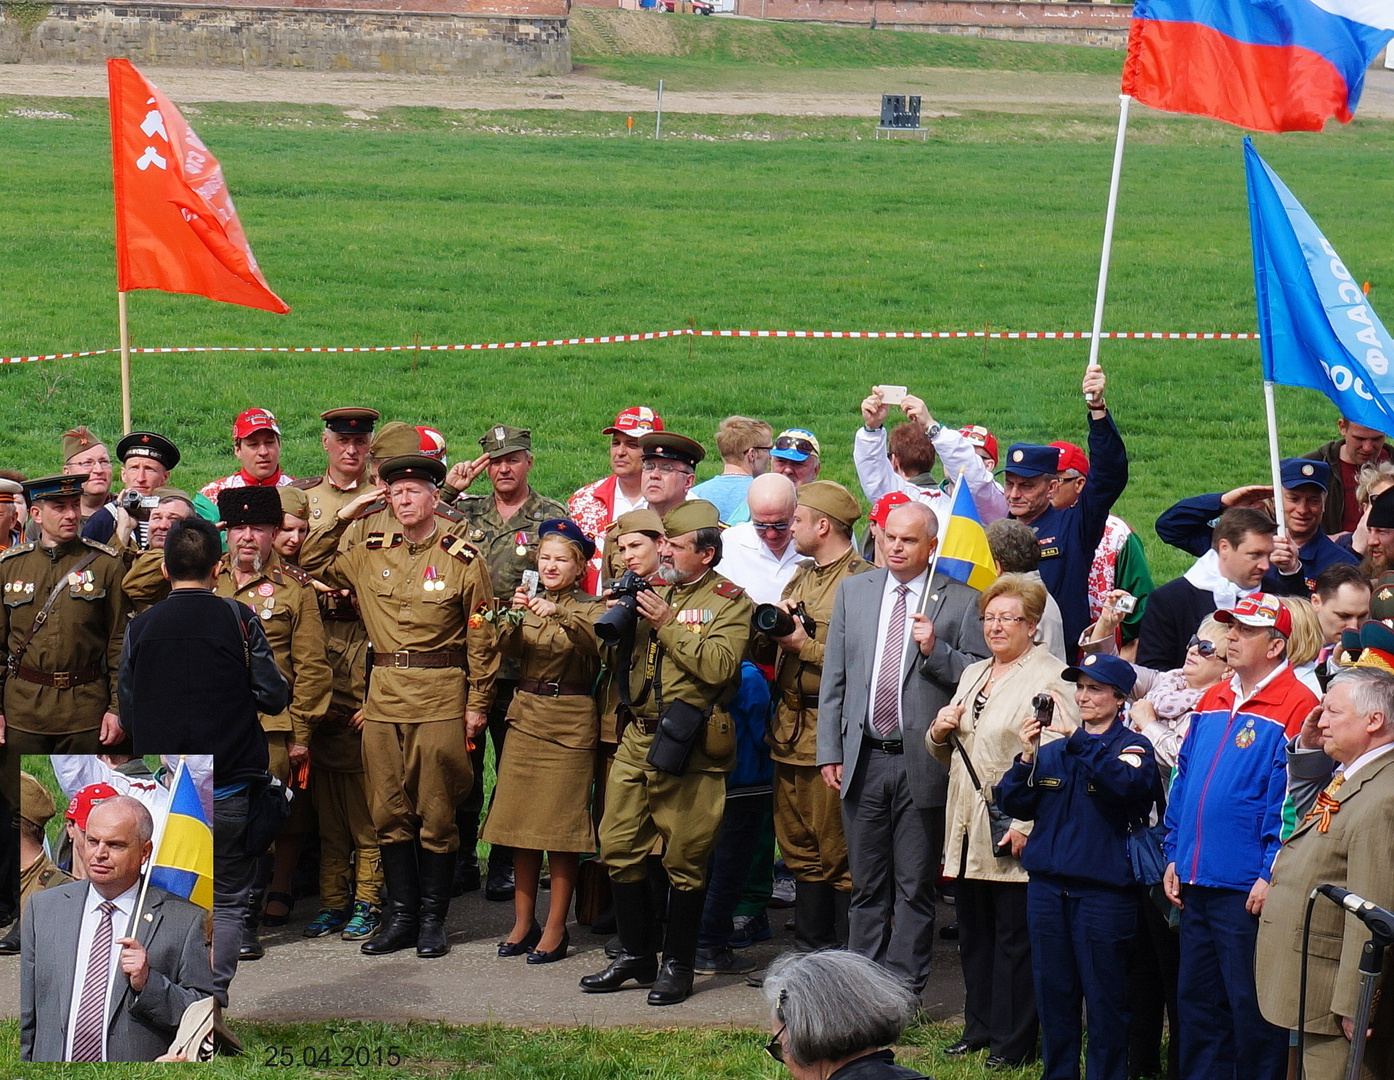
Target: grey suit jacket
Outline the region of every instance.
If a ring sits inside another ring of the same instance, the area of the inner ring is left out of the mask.
[[[150,972],[145,988],[138,995],[118,968],[107,1026],[107,1061],[149,1061],[166,1052],[177,1031],[184,1010],[197,999],[214,995],[204,929],[205,909],[151,886],[136,936],[147,950]],[[34,894],[21,923],[21,1059],[25,1061],[64,1061],[72,999],[82,907],[89,885],[84,880]],[[115,937],[125,936],[126,926],[115,926]]]
[[[902,717],[904,724],[904,760],[913,800],[919,810],[945,806],[949,772],[926,751],[925,736],[936,714],[952,697],[964,668],[989,656],[978,617],[978,591],[936,572],[930,584],[926,613],[934,624],[937,639],[931,654],[925,658],[912,638],[903,659]],[[845,578],[839,586],[828,631],[819,700],[818,765],[843,764],[842,794],[845,798],[857,780],[856,775],[870,696],[881,600],[889,571],[881,569]]]

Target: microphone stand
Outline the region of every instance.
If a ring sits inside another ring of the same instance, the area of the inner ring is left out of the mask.
[[[1381,927],[1371,926],[1371,937],[1363,947],[1359,966],[1360,982],[1356,1014],[1353,1019],[1354,1027],[1351,1038],[1344,1080],[1359,1080],[1364,1049],[1378,982],[1383,966],[1385,950],[1394,944],[1394,939]]]

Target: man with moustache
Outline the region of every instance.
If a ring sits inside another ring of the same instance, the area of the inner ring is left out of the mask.
[[[596,545],[596,552],[588,565],[582,588],[593,594],[599,593],[605,551],[604,546],[609,526],[631,510],[644,509],[647,505],[642,493],[642,454],[639,441],[643,435],[664,430],[662,417],[648,406],[635,406],[619,411],[612,425],[601,432],[610,437],[609,448],[611,475],[579,489],[568,502],[570,516]]]
[[[1379,580],[1383,575],[1394,568],[1394,497],[1386,497],[1388,493],[1377,497],[1372,501],[1367,522],[1367,543],[1366,554],[1362,567],[1372,582]]]

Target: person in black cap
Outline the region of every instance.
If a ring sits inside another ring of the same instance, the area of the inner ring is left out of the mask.
[[[1288,536],[1275,538],[1270,567],[1260,583],[1263,591],[1278,595],[1306,597],[1314,590],[1317,576],[1330,566],[1341,563],[1358,564],[1358,556],[1333,541],[1321,530],[1332,469],[1325,461],[1289,457],[1280,463],[1284,515]],[[1155,526],[1161,540],[1199,557],[1208,550],[1215,521],[1226,508],[1245,506],[1268,510],[1273,498],[1272,485],[1247,485],[1226,492],[1198,496],[1178,502],[1158,518]]]
[[[83,538],[124,547],[133,537],[136,550],[146,550],[148,543],[150,510],[158,503],[157,489],[169,486],[170,473],[182,459],[179,450],[168,438],[152,432],[131,432],[117,443],[116,454],[122,465],[121,477],[125,492],[115,500],[105,503],[89,517],[82,529]]]
[[[292,486],[305,491],[308,499],[310,525],[312,530],[329,528],[339,508],[349,502],[362,490],[361,486],[368,478],[371,439],[380,414],[377,410],[359,407],[343,407],[325,411],[320,415],[326,426],[321,436],[321,444],[327,457],[325,474],[294,481]]]
[[[705,450],[698,442],[676,433],[664,431],[656,431],[642,436],[639,440],[642,456],[642,493],[648,507],[661,517],[688,499],[695,477],[696,466],[705,458]]]

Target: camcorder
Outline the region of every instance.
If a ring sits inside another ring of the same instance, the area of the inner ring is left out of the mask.
[[[811,638],[815,636],[816,622],[807,612],[804,602],[800,601],[794,608],[792,613],[774,604],[760,604],[756,606],[752,618],[753,630],[774,638],[784,637],[794,632],[796,618],[807,636]]]
[[[152,495],[144,495],[133,489],[127,489],[117,499],[117,506],[125,511],[138,521],[148,521],[151,510],[159,505],[160,497]]]
[[[627,636],[633,634],[638,618],[638,595],[653,588],[649,582],[631,570],[627,570],[611,585],[608,599],[615,601],[607,612],[595,622],[595,631],[601,643],[608,646],[614,646]]]

